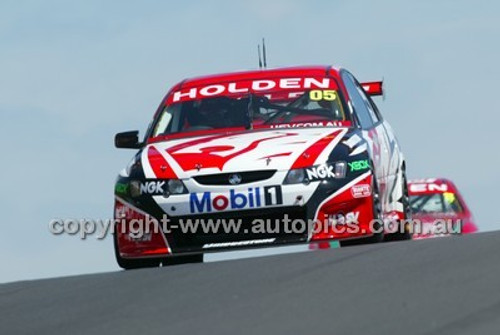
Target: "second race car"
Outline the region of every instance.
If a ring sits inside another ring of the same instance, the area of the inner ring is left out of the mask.
[[[428,178],[430,179],[409,180],[409,188],[410,200],[414,221],[413,238],[418,239],[442,236],[447,236],[453,234],[464,234],[477,232],[478,229],[476,225],[472,214],[460,193],[454,183],[447,179],[441,178]]]

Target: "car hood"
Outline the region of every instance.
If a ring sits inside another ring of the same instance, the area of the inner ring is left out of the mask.
[[[466,218],[462,215],[455,214],[451,213],[413,213],[412,218],[415,219],[420,220],[422,223],[427,224],[433,224],[438,220],[451,220],[464,219]]]
[[[142,164],[146,178],[188,178],[192,176],[232,172],[239,172],[261,170],[283,170],[306,167],[321,164],[326,162],[332,150],[342,139],[347,132],[349,128],[301,128],[299,129],[284,129],[258,130],[233,133],[214,134],[194,137],[167,140],[148,144],[144,149],[141,156]]]
[[[414,239],[421,239],[442,236],[447,236],[457,232],[466,233],[472,233],[477,231],[477,227],[472,221],[471,217],[465,213],[454,214],[446,213],[413,213],[412,218],[421,222],[420,232],[416,232],[412,235]],[[453,228],[447,225],[452,224],[454,227],[460,221],[462,226],[460,231],[454,231],[442,232],[446,226],[448,229]]]

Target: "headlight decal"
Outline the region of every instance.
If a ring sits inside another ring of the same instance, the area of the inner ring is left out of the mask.
[[[132,197],[139,197],[144,195],[151,196],[155,196],[162,195],[168,197],[171,195],[186,194],[188,193],[187,189],[181,179],[170,179],[168,180],[148,180],[142,181],[134,180],[130,181],[129,186],[129,192]]]
[[[304,183],[306,179],[304,169],[293,169],[288,172],[284,182],[286,184],[295,184]]]
[[[322,164],[314,166],[308,168],[298,169],[293,169],[289,171],[284,181],[284,184],[297,184],[302,183],[306,184],[310,182],[320,181],[330,179],[340,179],[345,178],[346,174],[347,167],[347,163],[343,161],[337,161],[339,162]]]

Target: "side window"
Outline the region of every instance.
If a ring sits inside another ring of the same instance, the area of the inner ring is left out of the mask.
[[[366,92],[364,90],[360,84],[354,79],[355,84],[358,92],[362,98],[364,102],[369,113],[371,120],[372,118],[373,123],[377,123],[381,120],[380,119],[373,106],[374,104],[371,100],[371,98],[367,96]]]
[[[382,120],[382,117],[380,112],[377,106],[373,100],[369,95],[366,95],[368,99],[373,111],[374,111],[375,117],[378,121],[377,122]]]
[[[365,129],[371,128],[375,123],[373,119],[367,106],[368,102],[362,91],[361,93],[358,87],[359,85],[349,73],[345,71],[342,71],[342,79],[350,97],[351,102],[353,105],[356,114],[362,128]],[[361,91],[363,89],[360,87]],[[373,109],[372,112],[374,114]]]

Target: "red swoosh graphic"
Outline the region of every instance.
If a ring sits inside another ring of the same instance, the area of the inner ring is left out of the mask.
[[[322,138],[314,143],[303,152],[297,159],[294,163],[291,168],[293,169],[300,168],[304,168],[312,166],[318,157],[323,151],[343,130],[337,130]]]
[[[240,156],[253,150],[259,146],[263,142],[290,136],[296,136],[298,133],[284,133],[264,138],[253,141],[246,147],[240,150],[225,156],[221,156],[217,153],[231,150],[236,147],[229,145],[207,146],[200,149],[200,152],[184,153],[177,152],[183,149],[191,147],[202,143],[206,143],[228,136],[225,134],[206,138],[198,139],[177,145],[167,149],[168,154],[175,159],[181,168],[185,171],[201,168],[217,168],[221,171],[227,162],[236,157]]]
[[[148,148],[148,159],[151,167],[154,173],[157,178],[166,179],[176,179],[177,177],[175,173],[165,159],[161,154],[153,145]]]

